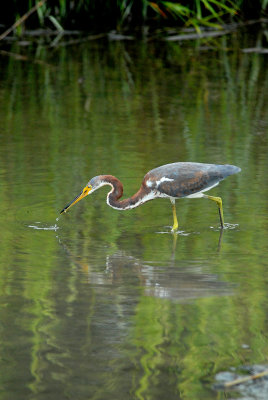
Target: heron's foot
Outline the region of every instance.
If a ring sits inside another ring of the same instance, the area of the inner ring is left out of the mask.
[[[178,227],[178,222],[177,218],[176,211],[175,203],[172,203],[173,219],[173,223],[172,232],[173,232],[177,231]]]
[[[222,199],[220,197],[216,197],[207,195],[204,195],[204,197],[212,200],[216,202],[218,207],[219,213],[220,218],[221,228],[224,228],[224,219],[223,212]]]

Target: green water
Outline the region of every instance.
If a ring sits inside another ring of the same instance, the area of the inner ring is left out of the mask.
[[[255,46],[262,34],[241,32],[208,43],[194,42],[185,44],[158,42],[109,42],[105,40],[51,49],[45,45],[22,47],[15,45],[8,49],[12,54],[1,53],[0,108],[0,364],[0,399],[67,399],[86,400],[137,399],[188,400],[231,398],[232,394],[216,393],[212,387],[216,373],[241,365],[267,362],[268,352],[268,108],[268,59],[266,54],[242,53],[241,48]],[[119,212],[106,205],[107,188],[102,188],[73,207],[68,214],[59,217],[59,212],[85,185],[92,176],[112,173],[123,182],[125,196],[132,195],[139,187],[145,173],[156,166],[177,161],[190,161],[233,164],[242,167],[242,173],[230,177],[209,192],[212,196],[222,196],[226,226],[221,235],[216,204],[203,198],[177,201],[179,233],[175,236],[170,233],[172,211],[168,200],[158,199],[131,211]]]

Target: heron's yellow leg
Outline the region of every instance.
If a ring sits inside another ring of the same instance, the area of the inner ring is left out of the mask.
[[[172,230],[173,232],[177,230],[178,228],[178,222],[176,212],[175,200],[171,200],[173,215],[173,225]]]
[[[215,197],[207,195],[204,195],[205,198],[212,200],[216,202],[218,206],[220,219],[221,226],[223,229],[224,225],[224,219],[223,214],[222,199],[219,197]]]

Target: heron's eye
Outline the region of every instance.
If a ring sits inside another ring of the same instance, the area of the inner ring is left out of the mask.
[[[91,185],[87,186],[86,186],[83,191],[84,194],[86,195],[91,191],[92,187]]]

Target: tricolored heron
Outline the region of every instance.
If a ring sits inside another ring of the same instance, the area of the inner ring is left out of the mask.
[[[178,162],[161,166],[150,171],[145,175],[140,188],[132,197],[123,200],[119,200],[123,194],[123,185],[117,178],[111,175],[100,175],[92,178],[80,194],[71,201],[60,213],[64,213],[72,206],[89,194],[105,185],[110,185],[112,189],[107,196],[107,204],[113,208],[119,210],[126,210],[135,208],[150,200],[157,198],[169,198],[172,204],[173,216],[173,224],[172,231],[178,230],[178,224],[175,205],[175,200],[181,198],[206,198],[215,201],[218,207],[219,211],[221,227],[224,228],[224,222],[222,202],[222,198],[205,195],[204,193],[219,184],[219,182],[228,176],[242,171],[239,167],[231,165],[222,165],[186,162]]]

